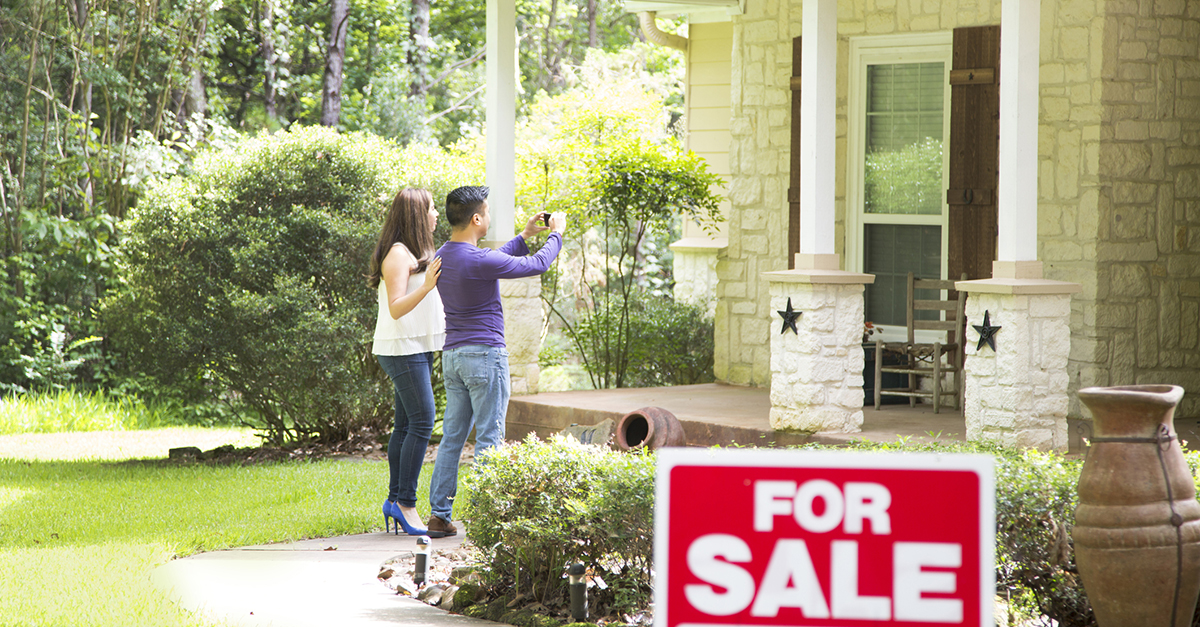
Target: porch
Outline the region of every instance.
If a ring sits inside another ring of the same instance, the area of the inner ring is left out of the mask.
[[[770,401],[768,389],[711,383],[688,386],[569,391],[513,396],[510,400],[506,423],[506,439],[520,439],[532,431],[543,438],[573,425],[595,425],[609,418],[615,422],[628,412],[648,406],[662,407],[675,415],[683,427],[689,446],[737,445],[788,446],[811,442],[834,445],[856,440],[883,442],[904,439],[912,443],[965,441],[965,420],[961,414],[952,410],[935,414],[930,405],[886,405],[879,411],[869,406],[863,408],[862,432],[801,434],[773,431],[769,423]],[[1068,419],[1068,454],[1081,453],[1083,438],[1090,435],[1090,420]],[[1185,449],[1200,448],[1200,419],[1181,419],[1175,425]]]

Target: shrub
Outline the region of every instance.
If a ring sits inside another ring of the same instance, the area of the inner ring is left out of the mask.
[[[650,454],[624,454],[559,438],[544,443],[531,436],[520,444],[500,450],[469,479],[468,535],[482,549],[492,585],[528,596],[551,608],[563,604],[567,594],[563,573],[567,565],[578,560],[606,579],[607,590],[591,589],[593,616],[646,608],[650,600],[654,461]],[[1053,453],[1002,448],[980,444],[920,444],[899,441],[886,443],[855,442],[841,448],[880,452],[982,453],[994,457],[996,484],[996,594],[1008,599],[1025,624],[1056,624],[1062,627],[1095,627],[1095,619],[1076,570],[1070,538],[1082,460]],[[1200,464],[1200,451],[1185,453],[1194,477]],[[827,450],[831,447],[813,444],[799,450]]]
[[[442,193],[460,182],[449,179],[463,170],[441,150],[436,155],[401,149],[381,139],[361,134],[342,135],[319,126],[246,139],[232,148],[198,157],[191,175],[175,177],[152,187],[129,221],[119,267],[120,283],[103,306],[114,346],[132,370],[199,397],[217,398],[241,410],[245,422],[264,430],[272,443],[313,438],[337,441],[364,427],[383,429],[390,425],[392,391],[369,349],[377,309],[375,293],[365,284],[369,258],[384,212],[397,188],[413,182]],[[430,174],[433,168],[416,162],[418,158],[444,164],[443,177]]]
[[[591,612],[597,616],[644,607],[650,600],[654,479],[654,457],[647,453],[627,454],[558,437],[543,443],[531,435],[524,442],[496,450],[466,481],[469,501],[465,515],[471,540],[481,549],[491,586],[533,599],[548,607],[566,607],[569,598],[565,573],[568,565],[579,561],[608,585],[589,591]]]
[[[639,291],[633,293],[627,314],[630,340],[625,385],[632,387],[647,387],[711,382],[714,353],[713,322],[704,306],[676,302],[669,298],[656,297]],[[597,307],[582,313],[575,328],[577,344],[590,359],[585,360],[585,367],[594,378],[602,380],[616,380],[615,360],[604,358],[603,353],[608,347],[610,329],[617,326],[611,318],[627,313],[616,307]],[[599,372],[607,367],[609,372]]]

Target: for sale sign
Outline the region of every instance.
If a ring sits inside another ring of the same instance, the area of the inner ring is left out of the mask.
[[[891,454],[734,449],[667,449],[659,451],[656,482],[655,593],[655,627],[696,627],[782,625],[793,627],[903,625],[990,627],[993,595],[994,484],[992,458],[979,455]]]

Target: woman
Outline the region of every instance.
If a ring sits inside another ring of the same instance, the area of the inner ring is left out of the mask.
[[[433,233],[438,215],[428,190],[405,188],[395,196],[371,260],[370,284],[378,291],[379,310],[372,351],[393,383],[395,400],[394,427],[388,446],[390,478],[388,496],[383,505],[385,529],[390,529],[389,518],[410,535],[425,535],[427,531],[415,509],[417,483],[434,423],[435,405],[431,382],[433,353],[442,349],[445,337],[445,318],[436,286],[442,261],[434,256]]]

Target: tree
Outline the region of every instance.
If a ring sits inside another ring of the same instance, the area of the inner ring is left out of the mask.
[[[264,69],[263,78],[263,96],[266,116],[271,124],[275,123],[277,118],[276,99],[276,68],[277,58],[274,39],[274,0],[262,0],[261,39],[262,57]]]
[[[413,78],[410,92],[412,96],[424,97],[428,91],[429,85],[428,67],[429,63],[430,21],[430,7],[429,0],[412,0],[409,32],[411,41],[408,53],[408,63],[412,70]]]
[[[32,0],[0,4],[0,161],[0,275],[0,389],[19,390],[38,386],[46,371],[63,372],[60,366],[74,359],[64,353],[99,330],[90,311],[111,280],[111,251],[116,242],[116,223],[135,202],[137,192],[129,177],[135,157],[134,145],[143,133],[162,140],[186,128],[186,90],[202,55],[198,52],[208,16],[208,3],[156,0],[74,0],[67,2]],[[88,380],[97,370],[80,369],[74,373]]]
[[[343,71],[345,59],[347,23],[349,19],[349,0],[331,0],[330,37],[326,52],[326,59],[322,95],[321,125],[332,127],[337,127],[340,118],[343,80]]]
[[[679,55],[663,49],[642,45],[612,55],[594,50],[571,78],[574,84],[558,96],[541,95],[518,133],[519,178],[518,203],[525,216],[538,211],[567,211],[573,228],[585,234],[573,242],[543,279],[543,298],[552,315],[574,345],[595,387],[623,387],[633,381],[628,372],[638,355],[633,349],[634,331],[648,328],[633,318],[638,312],[659,312],[664,308],[642,297],[654,295],[648,242],[667,240],[679,215],[711,225],[718,219],[718,199],[708,190],[719,181],[696,155],[684,149],[672,133],[666,104],[679,88]]]

